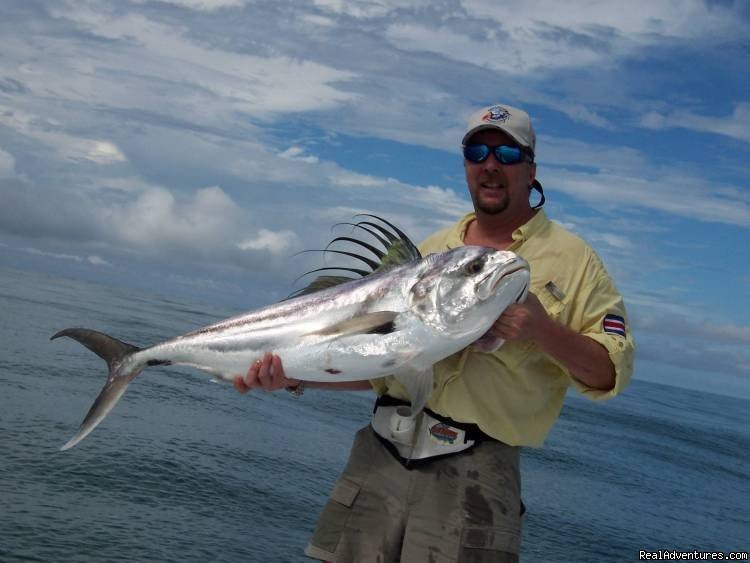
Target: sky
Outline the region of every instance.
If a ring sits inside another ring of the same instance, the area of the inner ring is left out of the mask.
[[[501,102],[526,109],[537,131],[537,177],[545,187],[547,215],[586,239],[600,255],[625,298],[638,349],[636,378],[750,398],[750,236],[750,6],[747,2],[680,0],[645,1],[415,0],[162,0],[73,1],[3,0],[0,15],[0,266],[33,270],[226,305],[238,311],[274,302],[295,290],[294,279],[309,267],[312,255],[295,253],[324,244],[338,231],[331,226],[364,211],[387,217],[417,241],[470,211],[459,146],[467,116],[482,106]]]

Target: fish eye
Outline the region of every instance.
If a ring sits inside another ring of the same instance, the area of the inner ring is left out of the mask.
[[[464,267],[464,270],[467,275],[474,275],[482,271],[484,265],[485,259],[484,257],[481,257],[473,260]]]

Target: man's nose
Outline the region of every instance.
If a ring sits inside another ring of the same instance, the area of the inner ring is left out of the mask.
[[[484,170],[488,171],[492,171],[501,170],[504,165],[499,161],[493,151],[483,163],[484,167]]]

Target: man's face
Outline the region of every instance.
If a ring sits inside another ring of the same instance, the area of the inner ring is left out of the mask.
[[[529,187],[535,177],[535,164],[523,161],[516,164],[508,165],[500,163],[494,155],[490,154],[489,158],[477,164],[464,159],[467,184],[475,209],[490,215],[505,213],[509,216],[514,216],[529,209]],[[519,146],[513,139],[501,131],[489,129],[473,134],[466,144],[485,144],[491,147],[502,145]]]

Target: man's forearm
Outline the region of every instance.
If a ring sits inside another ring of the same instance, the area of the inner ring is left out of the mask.
[[[605,347],[596,341],[550,319],[549,324],[536,340],[541,349],[550,355],[570,371],[575,378],[590,387],[605,390],[612,389],[615,384],[616,372],[613,364]]]

